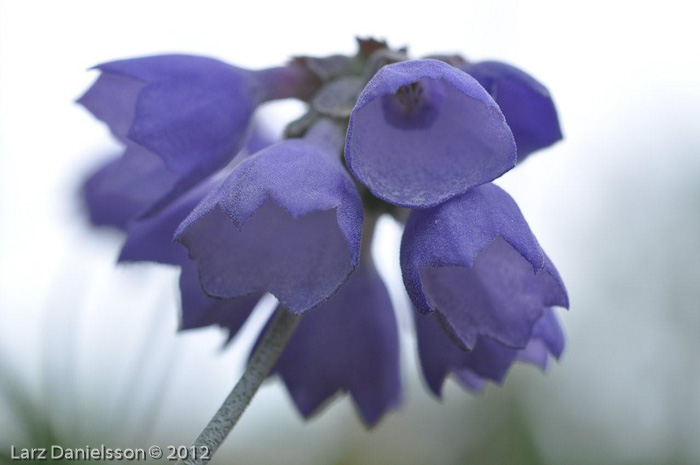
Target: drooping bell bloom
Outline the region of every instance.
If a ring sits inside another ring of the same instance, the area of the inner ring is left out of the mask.
[[[401,244],[401,265],[404,282],[409,295],[417,310],[425,314],[435,313],[455,344],[466,350],[474,350],[479,338],[485,336],[511,348],[524,349],[529,341],[536,323],[551,306],[569,307],[567,293],[557,271],[534,237],[513,199],[503,190],[492,184],[486,184],[433,208],[413,211],[408,219]]]
[[[466,73],[442,61],[425,59],[395,63],[382,67],[367,85],[359,97],[349,121],[345,151],[346,162],[353,175],[377,197],[393,204],[408,207],[427,207],[436,205],[473,187],[493,180],[512,168],[516,161],[516,149],[512,134],[498,105],[477,81]]]
[[[562,134],[556,109],[552,98],[547,88],[537,80],[520,69],[502,62],[492,61],[484,61],[471,64],[464,64],[461,68],[477,80],[493,98],[503,113],[507,123],[512,131],[517,147],[518,163],[535,151],[547,147],[562,139]]]
[[[199,182],[227,165],[240,150],[253,112],[260,103],[272,99],[292,97],[306,98],[318,84],[318,78],[298,64],[258,71],[245,70],[207,57],[184,55],[162,55],[110,62],[95,67],[102,72],[96,82],[78,101],[96,117],[106,123],[115,137],[126,145],[125,155],[111,166],[108,177],[131,178],[131,186],[110,181],[107,191],[138,189],[133,196],[138,201],[148,200],[147,214],[157,210]],[[143,182],[148,178],[156,181]]]
[[[369,257],[360,266],[331,298],[303,317],[295,333],[285,348],[272,374],[278,374],[285,384],[297,408],[304,417],[310,417],[338,392],[346,392],[351,395],[365,424],[372,426],[390,409],[398,406],[402,397],[399,361],[398,328],[388,292]]]
[[[482,391],[486,381],[502,383],[508,371],[514,362],[518,360],[530,362],[546,370],[551,357],[559,358],[564,348],[564,337],[555,315],[551,308],[546,310],[534,326],[532,334],[524,349],[514,349],[486,336],[479,337],[473,350],[469,351],[455,345],[445,331],[436,314],[424,315],[414,311],[419,357],[423,374],[429,389],[436,395],[440,397],[443,383],[451,373],[461,385],[473,391]]]
[[[293,313],[301,313],[322,302],[336,291],[358,265],[363,212],[360,198],[351,179],[345,171],[336,153],[322,144],[297,139],[283,141],[248,158],[235,167],[223,184],[208,195],[178,228],[175,237],[189,249],[190,256],[197,261],[201,283],[206,293],[214,297],[229,298],[264,291],[270,292]]]

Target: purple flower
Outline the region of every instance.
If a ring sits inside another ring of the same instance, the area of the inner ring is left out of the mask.
[[[487,336],[509,347],[524,348],[530,339],[533,327],[551,305],[568,307],[567,293],[556,270],[539,245],[515,203],[509,195],[493,184],[486,184],[431,209],[414,210],[408,219],[401,244],[401,266],[406,289],[417,310],[425,314],[434,312],[455,343],[466,350],[474,350],[479,336]]]
[[[309,417],[317,412],[321,406],[339,391],[348,392],[353,399],[365,424],[372,426],[390,409],[399,405],[402,395],[399,365],[399,353],[398,332],[395,317],[386,287],[374,268],[371,259],[367,259],[351,276],[335,295],[305,316],[278,361],[274,373],[278,374],[286,385],[295,404],[303,416]]]
[[[446,376],[452,372],[461,384],[472,390],[481,390],[486,379],[501,383],[513,362],[518,359],[531,362],[545,369],[550,355],[558,359],[563,349],[564,338],[551,306],[569,307],[568,296],[558,273],[535,239],[514,201],[503,190],[492,184],[485,184],[431,209],[413,211],[407,222],[401,246],[401,265],[406,288],[417,311],[415,317],[420,360],[428,386],[439,397]]]
[[[384,66],[369,82],[360,96],[350,118],[345,151],[348,168],[375,196],[393,204],[410,207],[427,207],[436,205],[475,186],[491,181],[512,168],[516,161],[516,151],[513,136],[498,106],[479,83],[467,74],[441,61],[435,60],[415,60]]]
[[[402,401],[398,327],[388,292],[374,265],[370,251],[376,218],[409,207],[401,248],[401,268],[406,289],[413,304],[420,362],[429,388],[439,396],[446,376],[452,375],[469,390],[480,390],[487,381],[501,383],[514,361],[532,362],[543,369],[563,352],[564,337],[552,307],[568,307],[568,297],[559,274],[534,237],[512,197],[491,183],[530,153],[561,138],[556,112],[545,87],[515,67],[493,62],[470,64],[458,57],[409,61],[404,50],[390,50],[384,42],[361,41],[359,55],[298,59],[286,67],[253,72],[202,57],[168,56],[121,61],[99,66],[103,74],[80,102],[106,123],[126,148],[124,155],[102,167],[83,186],[93,223],[118,225],[128,233],[119,261],[151,261],[180,266],[181,330],[217,324],[235,336],[265,292],[280,300],[276,313],[290,311],[303,317],[274,367],[302,415],[312,416],[338,392],[350,393],[364,422],[370,426]],[[293,96],[309,103],[308,113],[287,127],[287,140],[265,147],[249,126],[250,114],[262,101]],[[229,163],[245,144],[248,155],[232,168]]]
[[[362,206],[354,185],[335,155],[322,147],[305,140],[286,140],[260,152],[239,164],[220,187],[211,192],[184,221],[175,233],[176,239],[186,245],[192,258],[197,261],[202,285],[207,294],[219,298],[230,298],[268,290],[293,313],[301,313],[319,304],[336,291],[358,265],[362,219]]]
[[[258,105],[266,100],[296,96],[305,97],[318,85],[317,78],[299,65],[256,71],[244,70],[210,58],[185,55],[164,55],[110,62],[96,67],[102,73],[95,83],[78,101],[96,117],[106,123],[115,137],[127,146],[124,157],[110,165],[107,186],[101,187],[109,198],[127,191],[129,204],[148,203],[146,212],[158,209],[200,181],[226,166],[241,148],[252,113]],[[123,217],[103,218],[108,223],[124,223]],[[92,195],[96,190],[90,187],[87,193]]]
[[[562,139],[562,133],[560,128],[556,109],[553,101],[546,87],[527,73],[517,68],[507,64],[495,61],[485,61],[472,64],[465,64],[461,68],[477,80],[496,101],[513,133],[517,147],[518,163],[534,151],[547,147]]]

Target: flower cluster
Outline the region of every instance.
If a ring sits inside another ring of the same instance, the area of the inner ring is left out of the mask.
[[[299,57],[282,67],[251,71],[199,56],[171,55],[122,60],[97,66],[101,76],[78,102],[107,124],[125,152],[99,169],[84,184],[84,195],[93,224],[117,226],[128,234],[119,261],[152,261],[180,266],[181,329],[220,324],[234,337],[265,292],[279,299],[278,311],[305,315],[275,366],[302,415],[309,416],[338,391],[349,392],[366,424],[373,425],[402,398],[397,323],[387,289],[376,270],[370,251],[376,220],[387,213],[405,223],[401,247],[401,270],[412,303],[420,360],[428,387],[438,396],[449,374],[470,390],[480,390],[486,381],[500,382],[516,359],[544,366],[563,351],[563,336],[552,306],[569,307],[566,291],[557,271],[536,240],[513,199],[492,182],[530,154],[561,139],[556,110],[546,88],[523,71],[499,62],[470,62],[459,56],[436,55],[425,59],[409,59],[407,52],[370,39],[361,41],[355,56]],[[250,119],[257,107],[268,100],[294,98],[307,103],[308,113],[287,127],[284,140],[273,144],[263,139]]]

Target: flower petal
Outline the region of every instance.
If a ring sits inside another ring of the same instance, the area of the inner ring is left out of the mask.
[[[130,143],[122,156],[111,160],[103,165],[84,182],[83,191],[91,222],[96,225],[107,225],[125,229],[128,223],[169,192],[177,182],[177,176],[166,169],[161,159],[136,144]]]
[[[183,55],[162,55],[111,62],[96,67],[103,73],[94,85],[78,101],[100,119],[106,122],[114,134],[122,141],[131,141],[141,147],[141,151],[157,154],[164,164],[163,172],[169,173],[175,181],[153,204],[146,214],[157,210],[205,178],[227,165],[240,150],[252,113],[264,95],[263,86],[256,78],[258,74],[206,57]]]
[[[558,360],[561,356],[565,345],[565,337],[557,317],[553,309],[548,309],[534,327],[532,336],[533,340],[537,340],[541,341],[551,355]]]
[[[472,267],[458,266],[427,268],[421,273],[422,286],[431,307],[437,310],[438,316],[457,342],[466,348],[473,349],[479,335],[486,335],[512,347],[523,348],[527,344],[534,324],[540,318],[545,307],[542,300],[541,291],[531,266],[525,259],[499,236],[478,255]]]
[[[263,295],[263,293],[255,293],[231,299],[217,299],[209,297],[203,292],[199,279],[195,262],[190,261],[182,267],[180,279],[181,305],[182,309],[180,329],[185,330],[199,328],[216,324],[229,331],[229,341],[238,333]]]
[[[133,119],[138,95],[146,84],[145,82],[126,75],[115,74],[103,72],[89,89],[77,101],[97,118],[107,124],[114,135],[120,140],[125,140]]]
[[[466,65],[461,68],[475,78],[489,93],[499,106],[512,132],[516,142],[519,162],[533,152],[549,146],[563,138],[556,109],[550,93],[545,86],[528,74],[517,68],[504,63],[493,61],[486,61]]]
[[[552,264],[546,257],[513,200],[503,190],[489,183],[434,208],[413,211],[407,222],[401,246],[401,265],[406,288],[416,308],[423,313],[437,312],[442,324],[450,331],[455,343],[472,350],[479,336],[488,336],[512,348],[524,348],[529,340],[533,326],[546,308],[552,305],[567,305],[566,292]]]
[[[119,262],[130,262],[147,261],[184,266],[192,262],[188,257],[187,250],[183,245],[174,241],[173,237],[178,226],[194,209],[202,200],[205,196],[221,183],[221,178],[215,178],[201,184],[176,200],[155,215],[140,219],[129,224],[127,231],[128,237],[122,248],[119,258]]]
[[[461,384],[471,391],[480,391],[483,387],[486,379],[501,384],[514,361],[520,360],[536,364],[545,369],[549,358],[548,351],[556,357],[556,351],[551,344],[551,338],[556,332],[561,338],[557,339],[560,354],[564,342],[561,330],[552,311],[548,309],[536,324],[536,329],[526,347],[520,350],[506,346],[486,336],[480,336],[472,351],[464,350],[452,343],[450,336],[441,325],[438,315],[423,315],[417,312],[414,313],[418,343],[419,357],[425,379],[431,391],[440,397],[443,384],[449,374],[453,373]]]
[[[334,154],[327,153],[317,146],[302,140],[288,140],[264,150],[240,163],[221,186],[207,197],[178,228],[175,238],[188,247],[191,257],[197,260],[202,284],[209,296],[229,298],[256,292],[270,291],[292,312],[300,313],[327,299],[343,282],[358,264],[362,217],[362,207],[353,183]]]
[[[238,151],[252,112],[257,104],[258,90],[252,72],[232,66],[211,58],[185,55],[161,55],[110,62],[97,67],[105,76],[107,83],[98,81],[79,102],[89,104],[89,109],[101,110],[97,116],[108,122],[120,122],[112,131],[118,134],[122,133],[124,117],[131,113],[133,117],[126,135],[134,141],[162,157],[171,171],[189,175],[223,167]],[[117,89],[128,97],[118,104],[112,94],[102,101],[104,87]],[[135,82],[142,82],[139,90]],[[119,110],[115,116],[111,113]]]
[[[420,363],[423,369],[424,377],[431,391],[440,397],[442,386],[446,378],[451,371],[456,371],[466,378],[467,387],[480,388],[479,383],[470,383],[478,379],[489,378],[501,382],[516,355],[516,350],[508,348],[486,338],[481,338],[472,351],[466,351],[454,345],[442,327],[436,315],[425,315],[415,312],[414,318],[416,326]]]
[[[178,175],[167,168],[161,158],[133,142],[126,141],[127,148],[121,157],[111,159],[88,177],[84,183],[82,191],[91,221],[96,226],[109,225],[125,230],[130,222],[143,217],[153,206],[164,198],[168,198],[178,181]],[[272,138],[260,124],[254,124],[245,139],[244,155],[252,154],[273,144]],[[170,232],[170,238],[178,225],[186,215],[185,213]],[[196,205],[191,203],[190,210]],[[210,184],[206,189],[212,189]],[[204,197],[201,193],[199,200]]]
[[[410,207],[426,207],[438,204],[473,187],[491,181],[515,166],[516,150],[512,134],[498,106],[483,88],[469,75],[445,63],[435,60],[415,60],[384,66],[369,82],[360,96],[351,116],[347,134],[345,154],[348,167],[356,178],[370,189],[375,196],[394,204]]]
[[[218,299],[207,296],[203,290],[198,277],[196,262],[188,258],[186,247],[172,240],[175,230],[184,219],[205,196],[209,192],[218,185],[220,180],[213,179],[198,186],[153,216],[130,223],[127,229],[128,236],[119,257],[119,262],[135,262],[148,261],[181,266],[181,272],[179,281],[181,298],[181,312],[180,329],[184,330],[198,328],[216,324],[229,331],[229,340],[233,338],[241,328],[264,293],[257,293],[230,299]]]
[[[401,258],[403,275],[407,290],[419,311],[427,314],[432,311],[427,304],[421,290],[419,272],[421,268],[447,266],[464,266],[471,267],[478,253],[498,236],[502,237],[519,251],[531,264],[536,272],[544,266],[544,254],[515,202],[505,191],[493,184],[486,184],[471,190],[467,193],[433,208],[412,210],[407,221],[401,247]]]
[[[112,226],[123,229],[131,218],[136,215],[142,206],[131,199],[116,198],[103,195],[100,188],[103,181],[108,178],[111,171],[119,168],[120,157],[113,158],[99,166],[99,168],[91,173],[83,183],[81,187],[81,192],[90,222],[96,226]]]
[[[371,263],[360,266],[334,296],[304,317],[278,361],[274,372],[280,375],[300,412],[306,417],[313,415],[323,404],[339,391],[346,391],[350,393],[356,404],[364,422],[368,425],[374,425],[388,409],[395,407],[400,403],[402,390],[400,381],[398,330],[388,291]]]

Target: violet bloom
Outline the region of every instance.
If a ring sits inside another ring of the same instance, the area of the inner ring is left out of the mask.
[[[507,123],[513,133],[517,147],[518,163],[535,151],[547,147],[562,139],[562,134],[556,109],[550,93],[544,85],[528,74],[521,70],[508,64],[495,61],[484,61],[471,64],[465,64],[460,67],[477,80],[493,98],[503,113]]]
[[[535,322],[540,319],[546,308],[553,306],[569,307],[565,288],[556,270],[535,239],[516,204],[506,192],[492,184],[486,184],[432,209],[414,210],[408,220],[401,245],[401,266],[407,291],[418,311],[426,314],[435,312],[456,343],[469,351],[474,348],[478,336],[488,336],[514,348],[523,348],[528,342]]]
[[[175,233],[175,238],[189,248],[190,256],[197,261],[203,290],[209,295],[220,298],[230,298],[268,290],[293,313],[301,313],[317,305],[334,293],[358,265],[362,222],[362,206],[354,185],[337,158],[322,145],[303,140],[286,140],[262,151],[239,164],[219,188],[210,193],[185,220]]]
[[[211,58],[186,55],[162,55],[110,62],[95,67],[102,72],[96,82],[78,101],[96,117],[106,123],[115,137],[126,146],[124,156],[96,175],[86,193],[90,196],[100,193],[132,206],[123,210],[129,219],[137,213],[148,213],[161,207],[200,181],[226,166],[240,150],[253,112],[260,103],[276,98],[305,97],[317,86],[317,79],[302,67],[296,64],[259,71],[241,69]],[[98,215],[94,218],[108,224],[124,225],[124,217],[109,218]],[[147,205],[146,211],[133,212],[133,205]]]
[[[80,102],[105,121],[127,148],[123,157],[104,167],[85,184],[92,221],[122,225],[128,235],[120,261],[152,261],[179,266],[183,329],[219,324],[234,337],[264,293],[272,293],[279,301],[275,321],[284,320],[288,311],[303,317],[278,360],[267,365],[283,380],[299,412],[309,418],[338,392],[350,393],[365,424],[374,425],[403,398],[399,367],[399,338],[394,312],[385,285],[375,269],[370,252],[375,222],[382,214],[408,214],[401,246],[401,266],[405,286],[414,307],[419,357],[429,388],[438,396],[449,374],[470,390],[480,390],[487,381],[501,383],[514,361],[528,361],[543,368],[563,351],[564,337],[552,307],[568,307],[567,293],[557,271],[536,240],[511,196],[491,183],[528,154],[561,138],[556,112],[545,87],[517,69],[493,62],[470,64],[458,58],[410,60],[405,50],[391,50],[383,41],[361,41],[358,55],[297,59],[290,66],[253,73],[209,59],[177,56],[117,62],[100,67],[104,74]],[[291,96],[307,102],[309,112],[286,128],[286,140],[253,153],[234,167],[223,169],[242,146],[251,112],[262,101]]]
[[[496,371],[489,373],[472,369],[478,376],[500,381],[516,352],[528,355],[528,347],[540,334],[533,329],[549,314],[551,306],[568,307],[568,296],[557,271],[534,237],[517,206],[510,196],[493,184],[485,184],[434,208],[413,211],[407,222],[401,246],[401,265],[406,288],[416,309],[423,314],[432,314],[434,322],[425,322],[419,315],[417,325],[428,328],[418,335],[424,371],[432,390],[438,392],[438,382],[448,370],[459,374],[461,368],[470,368],[488,356],[501,363],[500,369],[491,363]],[[442,351],[435,332],[428,326],[438,324],[443,331],[442,337],[449,339],[454,347],[465,353]],[[545,345],[557,357],[561,351],[560,345],[550,333],[542,337]]]
[[[349,170],[376,196],[392,204],[409,207],[426,207],[438,204],[475,186],[495,179],[513,167],[516,161],[516,149],[512,134],[499,107],[479,83],[469,75],[446,63],[436,60],[414,60],[384,66],[372,79],[359,97],[349,121],[345,154]]]
[[[398,406],[401,400],[402,392],[399,365],[399,348],[397,324],[387,289],[374,267],[371,259],[367,258],[335,295],[305,316],[280,357],[273,372],[281,377],[300,413],[307,418],[315,414],[324,404],[340,391],[349,393],[354,401],[365,424],[371,427],[390,409]]]

